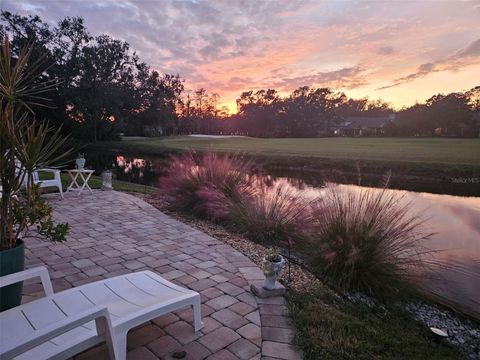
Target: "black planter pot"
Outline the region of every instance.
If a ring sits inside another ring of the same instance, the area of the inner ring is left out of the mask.
[[[15,246],[11,249],[0,251],[0,276],[7,275],[16,272],[24,270],[25,249],[23,240],[18,240]],[[0,311],[6,310],[21,304],[23,282],[14,284],[0,288]]]

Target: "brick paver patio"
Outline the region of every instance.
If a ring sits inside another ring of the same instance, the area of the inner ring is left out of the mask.
[[[301,359],[299,352],[291,345],[293,334],[283,297],[260,299],[252,295],[249,286],[250,282],[263,279],[262,271],[245,256],[222,242],[168,216],[136,197],[115,191],[105,192],[97,190],[93,195],[84,193],[79,197],[75,194],[67,194],[63,201],[56,194],[46,195],[54,208],[54,219],[69,222],[71,229],[67,242],[56,244],[35,239],[28,239],[26,253],[28,267],[43,265],[48,267],[56,291],[117,275],[149,269],[161,274],[166,279],[199,292],[202,296],[202,315],[205,326],[200,332],[194,333],[192,325],[193,315],[190,309],[162,316],[131,331],[128,337],[128,360],[171,359],[181,351],[187,352],[184,359],[228,360],[233,359]],[[107,359],[106,347],[102,345],[76,356],[76,360]],[[39,283],[27,282],[24,287],[24,302],[39,296],[41,288]]]

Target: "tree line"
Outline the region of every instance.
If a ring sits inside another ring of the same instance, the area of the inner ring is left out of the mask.
[[[334,135],[334,129],[351,117],[388,117],[395,112],[395,120],[387,122],[383,134],[390,136],[480,136],[480,86],[464,92],[434,95],[425,102],[395,111],[390,104],[382,100],[358,99],[350,98],[344,93],[329,88],[303,86],[284,96],[274,89],[254,90],[243,92],[236,101],[238,113],[231,115],[225,106],[221,107],[219,94],[209,93],[203,88],[192,92],[186,91],[183,79],[177,74],[161,74],[142,61],[126,42],[107,35],[91,36],[81,17],[67,17],[54,26],[42,21],[38,16],[23,16],[1,11],[0,35],[10,35],[14,55],[28,44],[34,44],[31,58],[35,61],[42,59],[46,66],[39,81],[61,79],[55,89],[48,97],[52,99],[50,107],[35,109],[38,117],[46,119],[55,126],[62,126],[63,131],[84,142],[92,142],[114,139],[120,134],[136,136],[158,136],[199,133],[206,134],[236,134],[263,137],[305,137]]]
[[[181,94],[184,88],[182,79],[177,75],[159,73],[140,60],[136,53],[131,51],[129,44],[106,35],[93,36],[87,31],[83,19],[78,17],[68,17],[58,22],[54,27],[44,22],[37,16],[19,16],[3,10],[1,16],[0,35],[9,34],[14,55],[18,55],[28,44],[33,44],[32,62],[39,61],[46,65],[36,82],[60,79],[57,87],[45,97],[51,99],[48,108],[35,108],[37,117],[47,119],[53,126],[62,126],[63,131],[70,134],[75,138],[88,142],[93,142],[115,138],[121,131],[136,134],[163,135],[174,134],[178,126],[178,117],[176,111]]]
[[[333,136],[336,129],[349,120],[361,117],[382,118],[387,119],[382,133],[386,136],[445,136],[478,137],[480,133],[480,85],[468,91],[434,95],[424,103],[396,110],[388,103],[380,99],[371,101],[367,98],[356,99],[347,97],[344,92],[337,92],[329,88],[321,88],[304,86],[293,91],[290,95],[282,96],[274,89],[243,92],[236,101],[238,113],[234,115],[228,115],[216,109],[214,103],[219,100],[215,94],[210,96],[203,90],[194,94],[187,112],[184,107],[179,114],[181,131],[185,133],[225,134],[248,135],[258,137],[300,137]]]

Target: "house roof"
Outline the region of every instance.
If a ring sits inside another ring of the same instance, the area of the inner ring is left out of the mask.
[[[344,120],[344,125],[340,128],[347,129],[373,128],[382,128],[390,121],[389,117],[368,117],[364,116],[362,117],[346,117]]]

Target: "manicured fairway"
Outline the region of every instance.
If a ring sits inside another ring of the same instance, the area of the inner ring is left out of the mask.
[[[242,152],[254,155],[270,156],[285,156],[377,161],[429,163],[480,166],[480,139],[413,138],[306,138],[284,139],[266,139],[245,137],[227,138],[205,138],[185,136],[180,137],[167,137],[148,139],[137,138],[131,139],[125,138],[120,142],[109,143],[112,147],[152,154],[164,152],[166,150],[186,150],[190,149],[202,151],[233,152]]]

